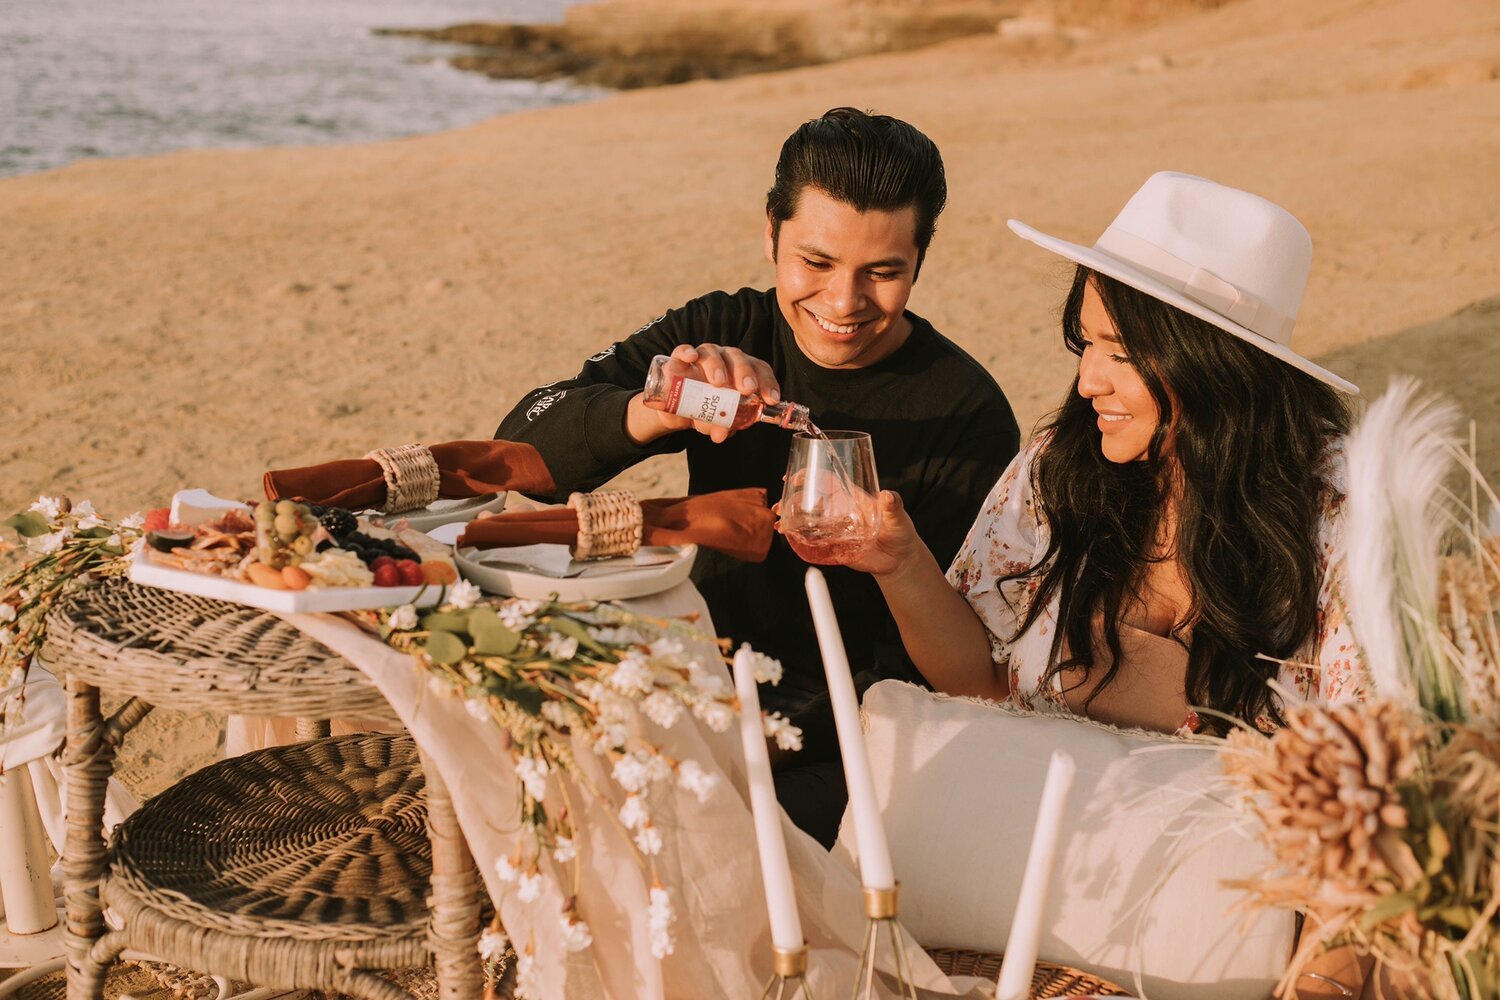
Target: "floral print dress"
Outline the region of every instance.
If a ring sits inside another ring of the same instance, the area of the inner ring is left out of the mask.
[[[985,625],[995,663],[1008,672],[1011,699],[1031,709],[1068,710],[1056,678],[1045,690],[1042,681],[1048,667],[1057,623],[1058,604],[1056,596],[1024,634],[1016,636],[1017,625],[1026,618],[1040,584],[1039,578],[1004,579],[1032,567],[1048,547],[1049,530],[1033,492],[1033,465],[1049,437],[1041,434],[1017,455],[990,493],[946,575],[950,583],[968,601]],[[1322,571],[1316,634],[1297,664],[1283,666],[1278,681],[1297,698],[1327,704],[1364,699],[1369,686],[1363,660],[1346,616],[1342,590],[1344,567],[1343,552],[1344,458],[1341,443],[1327,449],[1322,459],[1322,478],[1330,484],[1319,531],[1319,553]],[[1197,729],[1197,718],[1191,714],[1180,731]],[[1260,719],[1261,728],[1271,728],[1269,718]]]

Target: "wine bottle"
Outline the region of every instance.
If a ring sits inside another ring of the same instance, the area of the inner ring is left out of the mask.
[[[739,431],[757,422],[767,422],[790,430],[815,432],[808,407],[790,402],[767,402],[755,393],[738,393],[733,388],[714,386],[705,381],[680,375],[668,375],[667,368],[670,358],[659,354],[653,359],[646,378],[643,401],[646,406],[682,417]]]

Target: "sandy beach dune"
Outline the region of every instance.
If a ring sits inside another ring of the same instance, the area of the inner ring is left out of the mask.
[[[989,36],[784,73],[634,92],[595,103],[508,116],[461,131],[360,147],[186,152],[143,160],[94,162],[0,182],[0,469],[0,512],[19,508],[40,492],[64,492],[117,514],[160,504],[184,484],[251,496],[264,469],[360,454],[377,445],[487,436],[522,390],[572,373],[580,359],[703,290],[767,284],[773,273],[760,254],[764,196],[779,143],[798,122],[844,103],[907,117],[937,139],[947,161],[952,196],[911,305],[991,367],[1028,428],[1057,402],[1071,374],[1054,322],[1066,271],[1004,229],[1008,216],[1089,243],[1143,178],[1160,168],[1195,172],[1261,193],[1289,208],[1311,229],[1317,249],[1296,343],[1378,394],[1390,372],[1415,371],[1458,398],[1479,424],[1484,468],[1500,478],[1500,5],[1481,0],[1243,0],[1142,28],[1110,28],[1083,40]],[[667,459],[628,473],[629,482],[654,494],[681,489],[680,470]],[[159,787],[168,773],[157,761],[135,783]]]

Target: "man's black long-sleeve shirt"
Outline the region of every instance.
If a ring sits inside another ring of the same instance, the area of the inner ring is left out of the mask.
[[[803,355],[778,307],[775,290],[743,289],[735,293],[715,292],[689,302],[590,358],[576,377],[533,390],[504,418],[495,437],[531,443],[541,453],[558,486],[559,494],[541,499],[561,501],[573,490],[592,490],[649,455],[686,450],[691,494],[745,487],[765,487],[771,503],[779,500],[792,436],[783,429],[759,423],[718,444],[692,430],[670,434],[642,448],[625,433],[626,410],[631,397],[642,389],[651,359],[682,345],[710,343],[734,347],[769,364],[780,383],[782,399],[804,404],[819,428],[864,431],[871,435],[881,487],[897,492],[940,566],[950,563],[989,489],[1019,449],[1019,430],[1008,400],[984,368],[920,317],[906,312],[913,330],[901,348],[871,366],[858,369],[823,369]],[[778,534],[764,563],[748,563],[701,549],[692,576],[710,608],[717,633],[779,658],[786,669],[781,686],[764,692],[769,707],[793,706],[827,690],[803,583],[805,565]],[[897,628],[872,577],[840,567],[824,569],[854,670],[917,679],[902,649]]]

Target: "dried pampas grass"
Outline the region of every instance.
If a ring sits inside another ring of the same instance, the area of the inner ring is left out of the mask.
[[[1279,992],[1295,998],[1297,978],[1310,960],[1328,948],[1350,944],[1425,996],[1456,1000],[1500,997],[1500,539],[1481,512],[1500,504],[1453,433],[1456,412],[1446,403],[1421,396],[1415,382],[1401,381],[1371,408],[1350,442],[1345,564],[1349,619],[1372,675],[1376,700],[1357,705],[1289,707],[1286,727],[1268,738],[1245,728],[1231,735],[1222,752],[1224,769],[1277,861],[1273,870],[1241,883],[1250,905],[1297,909],[1308,921]],[[1470,476],[1465,497],[1447,488],[1446,480],[1456,467]]]

